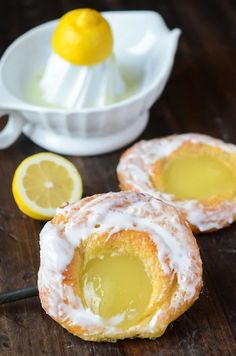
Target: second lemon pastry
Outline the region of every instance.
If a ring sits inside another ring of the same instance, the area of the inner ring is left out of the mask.
[[[236,218],[236,146],[208,136],[199,134],[184,134],[180,135],[175,135],[159,139],[154,139],[147,141],[140,141],[127,150],[121,157],[117,170],[120,186],[122,190],[129,190],[143,192],[165,201],[179,209],[188,221],[194,232],[200,232],[216,230],[232,223]]]

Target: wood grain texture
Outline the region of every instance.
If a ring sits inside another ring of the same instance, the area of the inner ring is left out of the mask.
[[[18,36],[32,27],[60,16],[65,12],[76,7],[94,7],[101,10],[150,9],[158,11],[163,15],[169,27],[180,27],[183,31],[173,72],[162,97],[152,108],[150,122],[141,138],[158,137],[173,133],[192,132],[202,132],[236,144],[236,24],[236,2],[232,0],[177,0],[140,0],[136,1],[108,0],[98,1],[52,0],[48,1],[26,0],[14,0],[0,2],[0,54]],[[162,355],[198,356],[213,355],[236,355],[236,223],[228,228],[209,235],[202,235],[197,237],[204,265],[204,288],[199,300],[192,308],[169,327],[163,337],[157,340],[124,340],[114,344],[85,342],[65,331],[46,315],[41,308],[37,297],[7,305],[0,306],[0,355],[47,355],[68,356],[81,355],[85,356]],[[38,235],[43,224],[26,217],[16,208],[11,191],[11,183],[13,172],[20,161],[29,155],[43,150],[32,143],[22,135],[15,145],[10,148],[0,152],[0,291],[9,290],[36,285],[39,257]],[[95,193],[119,190],[115,170],[122,150],[111,154],[90,158],[69,157],[79,169],[84,180],[84,197]]]

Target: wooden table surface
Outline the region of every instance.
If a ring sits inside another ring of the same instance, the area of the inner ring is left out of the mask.
[[[149,9],[159,11],[165,19],[170,28],[178,27],[183,30],[173,72],[164,93],[151,110],[150,122],[142,137],[147,139],[175,133],[192,132],[199,132],[211,135],[236,144],[236,2],[232,0],[168,0],[155,1],[148,0],[126,1],[116,0],[92,1],[52,0],[48,1],[26,0],[0,1],[0,52],[2,53],[14,39],[32,27],[60,16],[65,12],[78,6],[85,7],[94,7],[100,10]],[[187,355],[236,355],[236,223],[229,228],[207,235],[197,236],[204,267],[204,287],[199,299],[192,308],[170,326],[159,340],[143,340],[137,339],[120,341],[114,344],[85,342],[71,335],[47,316],[41,308],[38,297],[5,305],[0,307],[0,355],[64,355]],[[36,285],[39,262],[38,234],[44,224],[24,216],[15,205],[11,191],[11,182],[13,173],[20,161],[29,155],[43,150],[22,135],[14,146],[0,152],[0,291]],[[122,150],[109,154],[90,158],[69,157],[79,169],[84,181],[84,197],[96,193],[119,190],[115,170]]]

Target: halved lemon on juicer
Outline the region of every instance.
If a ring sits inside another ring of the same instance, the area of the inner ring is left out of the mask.
[[[236,219],[236,146],[208,136],[197,134],[185,134],[181,135],[175,135],[160,139],[155,139],[148,141],[142,141],[133,146],[122,156],[117,170],[122,189],[128,189],[146,192],[152,195],[170,203],[181,210],[191,225],[194,231],[208,231],[218,229],[231,223]]]
[[[126,85],[124,80],[113,50],[113,36],[111,27],[105,17],[97,11],[92,9],[84,8],[70,11],[59,19],[52,36],[52,47],[41,79],[39,84],[41,96],[44,102],[54,106],[58,106],[71,110],[78,110],[82,108],[88,108],[103,107],[113,103],[122,99],[126,91]]]
[[[44,153],[39,153],[31,156],[22,161],[15,171],[12,184],[12,190],[15,201],[21,211],[31,217],[40,220],[49,220],[56,214],[56,210],[63,202],[73,202],[79,200],[82,195],[82,179],[76,167],[68,160],[56,154],[46,152]]]
[[[113,47],[113,35],[110,26],[106,20],[98,11],[88,8],[80,9],[73,10],[65,14],[60,20],[53,34],[52,41],[53,51],[65,60],[76,65],[94,65],[104,60],[111,55]]]

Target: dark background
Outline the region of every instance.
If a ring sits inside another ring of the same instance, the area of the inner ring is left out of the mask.
[[[144,9],[155,10],[161,13],[170,28],[179,27],[183,31],[172,74],[163,95],[152,108],[150,122],[141,138],[148,138],[164,136],[172,133],[195,132],[205,133],[236,144],[236,0],[201,0],[123,1],[119,0],[107,1],[78,1],[54,0],[46,1],[32,0],[0,1],[0,54],[17,37],[32,27],[60,16],[67,11],[79,7],[93,7],[101,11],[109,10]],[[204,287],[200,298],[192,308],[170,326],[162,337],[155,341],[138,339],[119,341],[114,344],[85,342],[71,335],[49,318],[41,308],[37,297],[0,307],[0,355],[105,355],[197,355],[236,355],[236,263],[236,224],[228,228],[211,234],[197,236],[204,267]],[[38,235],[43,224],[26,217],[18,210],[13,200],[11,190],[12,175],[20,161],[29,155],[43,150],[35,145],[22,135],[12,147],[0,152],[0,291],[36,285],[39,257]],[[80,170],[84,183],[84,196],[100,192],[114,191],[118,190],[115,168],[123,149],[112,154],[89,158],[69,157]]]

